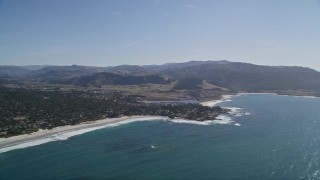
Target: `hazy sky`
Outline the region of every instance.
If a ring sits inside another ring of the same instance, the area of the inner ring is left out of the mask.
[[[320,2],[316,0],[0,0],[0,65],[46,64],[59,65],[69,65],[74,64],[100,66],[104,66],[124,64],[160,64],[168,62],[180,62],[192,60],[228,60],[273,65],[301,65],[310,67],[320,70]]]

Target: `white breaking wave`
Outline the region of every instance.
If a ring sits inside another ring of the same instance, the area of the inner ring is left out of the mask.
[[[215,120],[199,121],[194,120],[176,119],[171,119],[164,117],[154,117],[138,118],[134,118],[119,122],[115,123],[109,124],[77,130],[73,130],[59,133],[45,137],[37,139],[22,142],[5,147],[0,149],[0,153],[7,152],[13,150],[20,149],[43,144],[50,142],[67,140],[71,137],[104,128],[109,127],[113,127],[133,122],[143,121],[147,121],[162,120],[171,122],[176,123],[193,124],[198,125],[215,125],[213,124],[230,125],[240,126],[242,125],[233,121],[233,117],[237,117],[245,115],[250,115],[250,113],[246,112],[241,108],[233,107],[223,107],[231,110],[230,114],[223,115],[219,115]],[[233,101],[229,98],[234,97],[233,96],[223,96],[223,100],[217,101],[213,101],[209,106],[213,106],[219,103],[227,101]]]
[[[232,124],[236,126],[241,126],[241,124],[240,123],[236,123],[232,120],[233,118],[234,117],[247,116],[252,114],[244,111],[243,108],[233,107],[222,107],[232,110],[226,115],[220,115],[214,120],[209,123],[210,124],[227,124],[231,125]],[[244,93],[240,93],[236,95],[224,95],[222,98],[222,100],[215,100],[211,102],[208,102],[207,105],[212,107],[218,105],[219,103],[231,101],[233,100],[231,98],[236,96],[240,96],[247,95]]]
[[[79,130],[70,131],[58,133],[50,136],[32,140],[26,141],[16,144],[11,145],[0,149],[0,153],[8,152],[8,151],[30,147],[39,145],[55,141],[60,141],[67,140],[71,137],[100,129],[102,129],[108,127],[113,127],[133,122],[144,121],[148,121],[159,120],[159,118],[151,118],[147,117],[149,118],[135,118],[111,124],[102,125],[100,126],[87,128]],[[163,120],[167,119],[168,118],[163,118]]]
[[[23,143],[11,146],[0,149],[0,153],[8,152],[9,151],[13,150],[20,149],[28,147],[35,146],[43,144],[54,141],[57,141],[52,138],[43,138],[45,139],[40,139],[29,141],[23,142]]]
[[[219,115],[216,119],[212,121],[212,124],[220,124],[225,125],[232,124],[235,122],[231,119],[233,118],[227,115]]]
[[[233,120],[232,122],[232,117],[236,117],[245,116],[251,115],[251,113],[244,111],[244,109],[243,108],[233,107],[224,107],[222,108],[226,108],[231,110],[231,112],[229,112],[229,116],[227,116],[231,119],[230,122],[229,120],[230,124],[234,124],[236,126],[241,126],[241,124],[239,123],[235,123]]]
[[[191,120],[177,119],[168,119],[166,120],[174,123],[190,124],[201,125],[208,125],[212,124],[213,121],[212,120],[202,121]]]
[[[87,128],[78,130],[74,130],[63,132],[57,133],[53,135],[48,136],[37,139],[21,142],[0,149],[0,153],[8,152],[8,151],[30,147],[56,141],[62,141],[67,140],[71,137],[100,129],[102,129],[108,127],[113,127],[117,126],[134,122],[145,121],[149,121],[160,120],[169,121],[175,123],[179,123],[192,124],[201,125],[222,124],[227,124],[228,120],[222,120],[224,119],[219,120],[215,120],[201,121],[203,122],[193,120],[175,119],[170,119],[165,117],[159,118],[161,117],[148,118],[150,117],[146,118],[135,118],[111,124],[102,125],[100,126]]]
[[[175,119],[168,119],[167,121],[175,123],[187,124],[202,125],[213,125],[217,124],[224,125],[229,125],[233,124],[237,126],[239,126],[239,123],[235,123],[232,119],[232,116],[223,114],[216,117],[217,118],[213,120],[199,121],[193,120]]]
[[[232,112],[228,113],[234,117],[238,117],[246,115],[247,117],[247,115],[251,115],[251,113],[244,111],[244,110],[243,108],[233,107],[222,107],[225,108],[232,110],[230,111]]]

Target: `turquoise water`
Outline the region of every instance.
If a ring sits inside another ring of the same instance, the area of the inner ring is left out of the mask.
[[[279,96],[267,94],[253,94],[234,97],[228,102],[224,102],[218,105],[233,107],[238,107],[252,114],[248,116],[236,117],[232,119],[242,126],[228,125],[199,125],[174,123],[167,121],[156,121],[136,122],[115,127],[107,128],[72,137],[68,140],[52,142],[37,146],[0,153],[0,179],[122,179],[235,179],[320,179],[320,98],[310,98]]]

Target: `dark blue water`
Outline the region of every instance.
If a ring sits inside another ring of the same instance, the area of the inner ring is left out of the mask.
[[[138,122],[99,130],[73,137],[66,141],[58,141],[23,149],[15,150],[0,154],[0,179],[149,179],[294,179],[320,179],[320,98],[309,98],[251,94],[232,98],[232,101],[221,103],[222,106],[239,107],[252,114],[248,116],[235,117],[234,120],[242,126],[226,125],[205,125],[180,124],[164,121],[156,121]]]

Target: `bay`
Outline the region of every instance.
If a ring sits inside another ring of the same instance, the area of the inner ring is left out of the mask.
[[[223,125],[219,124],[207,125],[185,124],[159,120],[154,121],[138,122],[98,130],[70,138],[65,141],[57,141],[32,147],[10,151],[0,154],[0,179],[320,179],[320,98],[314,98],[283,96],[268,94],[248,94],[233,97],[228,101],[218,104],[225,107],[236,107],[249,114],[233,117],[234,123]]]

